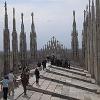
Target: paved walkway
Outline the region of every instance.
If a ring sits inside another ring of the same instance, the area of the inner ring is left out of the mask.
[[[79,69],[77,68],[71,67],[71,69],[67,69],[54,66],[48,66],[46,71],[40,71],[41,76],[40,79],[39,86],[36,85],[35,81],[35,77],[34,75],[30,77],[30,81],[29,79],[30,85],[26,88],[28,89],[27,94],[27,96],[24,96],[23,93],[23,89],[21,85],[19,85],[19,87],[15,89],[15,95],[13,96],[8,97],[8,100],[100,100],[100,94],[97,93],[97,89],[100,88],[100,87],[94,84],[94,80],[89,77],[92,75],[90,75],[85,71],[83,69]],[[34,73],[34,70],[32,70],[31,73]],[[1,100],[3,100],[2,98]]]

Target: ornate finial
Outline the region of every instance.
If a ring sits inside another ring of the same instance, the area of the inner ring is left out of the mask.
[[[35,14],[32,12],[31,15],[32,16]]]
[[[73,16],[75,21],[75,11],[73,11]]]
[[[23,13],[21,13],[21,14],[22,24],[23,22]]]
[[[15,19],[15,9],[13,7],[13,30],[16,30],[16,26]]]
[[[32,24],[33,22],[33,16],[34,16],[33,12],[31,13],[32,19]]]
[[[5,0],[5,11],[7,11],[7,4]]]
[[[5,28],[8,29],[8,21],[7,8],[7,4],[5,0]]]
[[[15,8],[13,8],[13,19],[15,19]]]

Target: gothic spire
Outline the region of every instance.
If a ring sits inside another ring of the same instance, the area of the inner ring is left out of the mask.
[[[76,24],[75,15],[75,11],[73,11],[73,27],[72,36],[72,40],[71,44],[72,48],[73,59],[76,59],[77,56],[77,59],[79,54],[77,53],[79,53],[78,50],[78,33],[76,29]]]
[[[13,61],[13,69],[14,73],[17,73],[18,71],[18,44],[17,35],[16,28],[15,15],[15,9],[13,7],[13,26],[12,39],[12,47]]]
[[[5,17],[4,22],[5,24],[4,28],[4,32],[3,37],[4,35],[3,39],[4,47],[4,75],[7,75],[10,71],[10,39],[9,35],[8,22],[7,8],[7,5],[5,1]]]
[[[30,44],[31,58],[32,60],[36,60],[37,56],[37,39],[35,29],[34,21],[33,16],[35,14],[31,13],[32,19],[31,29],[30,36]]]
[[[8,20],[7,9],[7,5],[5,1],[5,29],[8,29]]]
[[[16,31],[16,26],[15,15],[15,8],[13,8],[13,31]]]

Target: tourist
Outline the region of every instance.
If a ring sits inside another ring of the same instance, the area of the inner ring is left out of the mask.
[[[8,89],[9,95],[10,95],[12,91],[12,95],[14,95],[14,82],[15,78],[13,74],[13,71],[10,71],[9,75],[8,73],[9,83],[9,91]]]
[[[8,89],[9,81],[8,75],[7,77],[6,75],[2,81],[1,86],[2,91],[3,89],[3,99],[6,100],[7,100]]]
[[[37,67],[36,67],[35,71],[36,83],[38,86],[39,84],[40,73]]]
[[[25,70],[26,70],[26,74],[28,79],[28,85],[29,83],[29,79],[30,71],[28,67],[28,65]]]
[[[21,76],[21,80],[24,91],[24,95],[26,95],[26,90],[27,92],[26,87],[28,84],[28,79],[27,74],[25,68],[22,72]]]
[[[42,64],[43,66],[43,70],[46,69],[46,62],[48,61],[44,60],[43,60]]]
[[[38,61],[37,66],[40,67],[41,67],[41,65],[40,61]]]
[[[65,60],[65,68],[68,68],[68,60]]]
[[[70,70],[70,61],[68,61],[68,67]]]

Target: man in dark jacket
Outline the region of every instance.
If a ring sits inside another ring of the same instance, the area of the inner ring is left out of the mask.
[[[36,84],[39,85],[39,83],[40,73],[37,67],[35,70]]]
[[[23,70],[21,76],[21,80],[24,91],[24,95],[26,95],[26,87],[28,84],[28,77],[25,70]]]
[[[43,66],[43,71],[46,67],[46,62],[48,61],[44,60],[43,60],[42,64]]]

